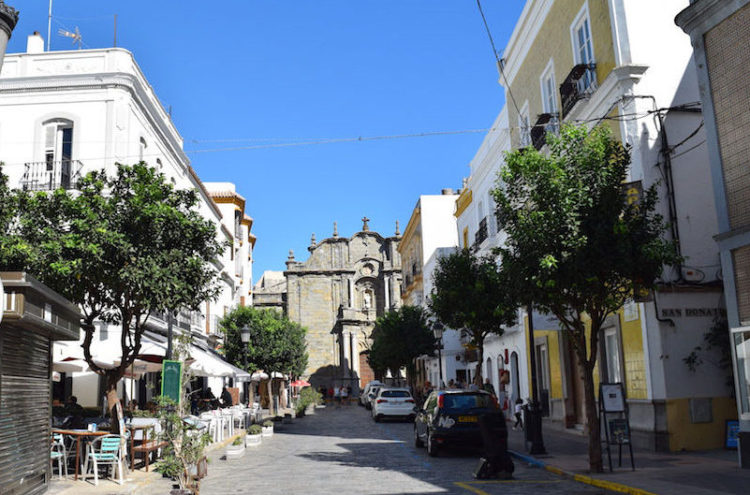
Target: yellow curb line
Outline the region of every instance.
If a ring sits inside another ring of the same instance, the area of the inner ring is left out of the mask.
[[[482,490],[478,488],[470,486],[468,483],[460,482],[454,482],[454,485],[458,486],[478,495],[490,495],[489,493]]]
[[[616,492],[623,493],[630,495],[656,495],[658,494],[641,489],[614,482],[598,479],[583,475],[566,472],[559,468],[553,466],[545,465],[545,469],[555,474],[572,478],[575,481]]]

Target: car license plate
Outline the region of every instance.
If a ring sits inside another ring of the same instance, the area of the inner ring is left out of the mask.
[[[466,422],[464,423],[471,422],[477,422],[477,416],[459,416],[458,420],[460,421],[458,422]]]

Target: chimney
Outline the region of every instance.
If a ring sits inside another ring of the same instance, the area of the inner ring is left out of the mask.
[[[453,195],[455,194],[453,189],[451,188],[443,188],[441,192],[443,196],[444,195]]]
[[[38,31],[34,31],[34,33],[28,36],[27,41],[27,53],[31,54],[42,53],[44,52],[44,40]]]

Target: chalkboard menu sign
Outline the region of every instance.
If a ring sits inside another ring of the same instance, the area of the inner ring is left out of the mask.
[[[180,361],[164,360],[163,363],[161,387],[161,395],[171,399],[179,406],[181,398],[182,383],[182,362]]]

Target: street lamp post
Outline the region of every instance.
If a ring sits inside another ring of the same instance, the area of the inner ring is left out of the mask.
[[[240,330],[240,338],[242,343],[243,353],[242,351],[243,361],[243,369],[247,372],[247,345],[250,339],[250,331],[249,327],[246,323]],[[249,398],[248,397],[247,390],[248,385],[246,381],[243,387],[243,391],[245,399]]]
[[[3,60],[7,46],[9,40],[12,32],[16,25],[18,20],[18,12],[12,7],[5,4],[3,0],[0,0],[0,69],[2,69]]]
[[[535,455],[546,454],[546,450],[544,445],[542,431],[542,415],[539,400],[538,381],[536,363],[533,318],[533,307],[530,303],[527,307],[529,334],[529,348],[531,383],[531,399],[526,418],[526,437],[531,443],[530,454]]]
[[[437,347],[438,351],[439,365],[439,384],[438,388],[442,390],[444,381],[443,378],[442,360],[442,356],[441,352],[443,345],[442,340],[444,329],[443,325],[437,320],[432,327],[433,334],[438,343]]]

